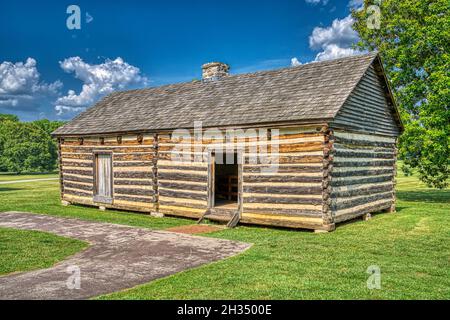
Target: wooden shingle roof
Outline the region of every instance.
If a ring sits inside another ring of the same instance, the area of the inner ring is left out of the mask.
[[[248,125],[266,123],[329,121],[333,119],[359,81],[377,56],[375,53],[362,55],[327,61],[306,64],[290,68],[229,76],[216,81],[207,82],[197,81],[152,88],[116,92],[109,95],[54,132],[55,136],[98,134],[147,131],[183,128],[192,128],[195,121],[202,121],[203,127],[211,127]]]

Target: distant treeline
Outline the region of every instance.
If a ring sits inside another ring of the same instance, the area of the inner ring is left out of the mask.
[[[57,169],[58,150],[56,142],[51,136],[51,132],[65,123],[61,121],[51,121],[46,119],[29,122],[21,122],[17,116],[6,114],[0,114],[0,172],[13,172],[17,173],[28,172],[50,172]]]

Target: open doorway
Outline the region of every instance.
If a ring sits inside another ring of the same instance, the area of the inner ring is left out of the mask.
[[[239,172],[238,157],[237,152],[233,154],[223,155],[223,161],[217,161],[222,159],[215,156],[214,165],[215,166],[214,173],[214,201],[215,207],[234,209],[238,208],[239,182]]]

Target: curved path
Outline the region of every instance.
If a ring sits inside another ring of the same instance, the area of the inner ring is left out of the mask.
[[[91,246],[50,268],[30,272],[13,274],[0,277],[0,299],[84,299],[125,289],[188,269],[235,255],[249,248],[250,244],[220,239],[216,239],[112,224],[87,221],[76,219],[17,212],[0,213],[0,227],[4,227],[49,232],[61,236],[74,238],[89,242]],[[77,279],[78,270],[80,275],[78,283]]]

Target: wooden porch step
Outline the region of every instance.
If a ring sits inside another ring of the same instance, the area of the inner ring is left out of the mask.
[[[214,214],[209,214],[204,217],[204,218],[212,221],[228,223],[231,220],[232,216],[232,215],[225,214],[221,214],[213,213]]]

